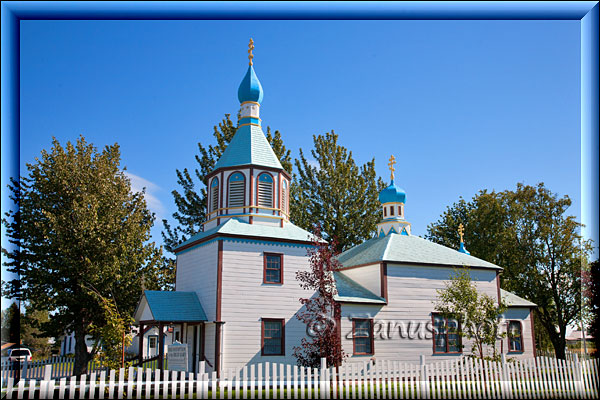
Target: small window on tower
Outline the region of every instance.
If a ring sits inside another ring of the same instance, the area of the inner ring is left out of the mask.
[[[402,210],[401,206],[398,206],[398,215],[401,216],[402,216]]]
[[[384,206],[383,211],[384,217],[388,216],[387,215],[387,208],[385,207]]]
[[[391,206],[390,209],[390,216],[394,216],[394,206]]]

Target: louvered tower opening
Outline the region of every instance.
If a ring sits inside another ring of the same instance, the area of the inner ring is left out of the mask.
[[[211,212],[215,211],[218,209],[219,189],[219,183],[217,178],[214,178],[211,185],[210,208]]]
[[[287,182],[284,180],[282,184],[282,193],[281,202],[282,202],[281,206],[281,210],[286,213],[287,213]]]
[[[273,180],[270,174],[262,173],[258,178],[258,187],[257,191],[258,197],[258,206],[272,208],[274,207],[273,202]]]
[[[235,173],[230,176],[229,180],[228,191],[228,207],[243,207],[245,204],[245,179],[242,173]]]

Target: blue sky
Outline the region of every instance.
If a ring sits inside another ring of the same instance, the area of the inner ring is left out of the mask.
[[[568,194],[574,202],[569,212],[580,220],[580,21],[21,21],[21,170],[51,144],[53,134],[62,142],[75,141],[81,133],[98,147],[119,142],[123,161],[136,188],[147,186],[149,207],[158,215],[152,237],[161,244],[162,218],[170,218],[175,208],[170,192],[177,187],[175,169],[195,168],[196,143],[211,144],[213,128],[227,112],[235,116],[239,107],[236,90],[247,69],[247,44],[250,37],[255,41],[254,65],[265,93],[261,109],[262,124],[281,131],[285,144],[296,158],[300,147],[307,153],[312,147],[312,135],[334,130],[360,164],[375,158],[377,173],[388,181],[387,161],[391,153],[397,158],[396,181],[407,193],[406,217],[412,224],[413,234],[424,236],[428,224],[437,220],[446,207],[462,197],[469,199],[480,189],[498,190],[515,189],[517,181],[532,185],[542,181],[558,195]]]

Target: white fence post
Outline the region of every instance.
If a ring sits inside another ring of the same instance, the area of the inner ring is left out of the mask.
[[[328,392],[326,389],[326,379],[328,384],[327,369],[327,365],[326,358],[321,358],[321,367],[319,372],[320,374],[320,390],[319,388],[320,393],[319,394],[320,398],[324,398],[329,399]],[[315,398],[317,397],[316,395]]]

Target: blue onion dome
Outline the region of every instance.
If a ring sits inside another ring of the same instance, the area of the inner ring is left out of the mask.
[[[401,188],[395,185],[392,179],[390,186],[382,190],[379,194],[379,201],[383,204],[392,202],[405,203],[406,195],[405,191]]]
[[[238,98],[241,104],[247,101],[251,101],[261,103],[263,98],[263,90],[259,80],[258,79],[252,65],[250,65],[245,76],[240,85],[238,91]]]

